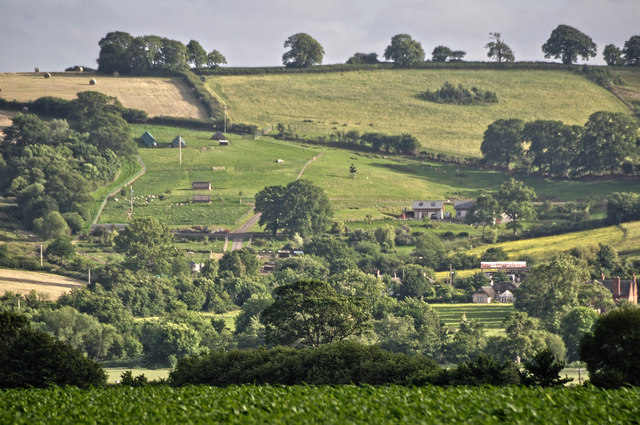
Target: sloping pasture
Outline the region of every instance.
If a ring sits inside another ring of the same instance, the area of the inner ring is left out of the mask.
[[[50,78],[46,79],[41,74],[29,73],[0,73],[0,80],[0,96],[8,100],[31,101],[46,96],[52,96],[70,100],[75,98],[78,92],[87,91],[98,91],[107,95],[117,97],[125,107],[139,109],[147,112],[150,117],[162,115],[202,119],[208,119],[207,113],[194,94],[180,79],[174,78],[144,77],[116,77],[83,73],[55,74]],[[97,85],[89,85],[90,79],[96,79]]]
[[[567,124],[583,125],[593,112],[601,110],[629,113],[629,109],[611,93],[580,75],[567,71],[501,70],[384,70],[328,73],[232,76],[207,76],[207,86],[227,106],[230,120],[263,125],[281,123],[291,127],[292,133],[306,136],[328,135],[337,131],[381,132],[388,134],[408,133],[416,136],[424,149],[480,157],[480,144],[485,130],[490,123],[500,118],[520,118],[524,120],[547,119],[563,121]],[[461,84],[467,88],[475,87],[495,92],[500,102],[484,106],[465,106],[433,103],[420,99],[419,94],[427,90],[437,90],[447,81],[455,85]]]

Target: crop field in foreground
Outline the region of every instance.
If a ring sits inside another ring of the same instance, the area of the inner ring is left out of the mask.
[[[70,100],[76,98],[76,93],[90,90],[102,92],[107,95],[117,97],[125,107],[139,109],[147,112],[150,117],[162,115],[202,119],[208,119],[207,113],[194,94],[180,79],[148,77],[116,77],[86,73],[55,73],[51,78],[45,79],[42,74],[28,73],[0,73],[0,86],[2,90],[0,96],[8,100],[31,101],[46,96],[52,96]],[[97,85],[88,84],[91,79],[97,79]]]
[[[74,288],[85,286],[84,282],[64,276],[46,273],[5,269],[0,269],[0,295],[8,291],[16,293],[26,294],[34,290],[39,294],[45,295],[49,300],[57,300],[62,294],[70,292]]]
[[[207,76],[207,85],[228,107],[229,115],[233,121],[263,125],[282,123],[289,127],[295,135],[326,135],[339,131],[379,132],[389,134],[409,133],[417,137],[423,148],[469,156],[480,156],[480,145],[484,131],[491,122],[501,118],[540,119],[559,120],[569,124],[583,125],[593,112],[601,110],[629,113],[629,109],[611,93],[580,75],[566,71],[500,70],[385,70],[326,73],[236,76]],[[493,91],[499,99],[498,103],[485,106],[466,106],[434,103],[420,99],[419,94],[427,90],[437,90],[447,81],[453,84]]]
[[[221,388],[194,385],[175,389],[164,385],[139,388],[112,387],[103,389],[83,390],[71,388],[8,390],[0,392],[0,422],[13,425],[58,424],[109,424],[118,423],[130,425],[177,424],[273,424],[277,423],[300,424],[494,424],[612,424],[635,423],[640,414],[640,389],[601,390],[578,387],[550,389],[515,387],[496,388],[490,387],[408,387],[388,386],[375,387],[337,386],[307,387],[233,386]]]

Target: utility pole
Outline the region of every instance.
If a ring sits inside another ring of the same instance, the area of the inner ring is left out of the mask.
[[[224,109],[224,120],[223,133],[227,134],[226,133],[226,129],[227,113],[227,108],[225,104]]]
[[[180,159],[179,160],[181,166],[182,164],[182,158],[181,151],[182,141],[179,135],[178,137],[179,151],[179,155]]]
[[[130,189],[130,208],[131,216],[133,213],[133,189],[131,184]]]
[[[43,267],[43,246],[44,245],[40,244],[40,266]]]
[[[89,267],[88,272],[88,283],[90,286],[91,282],[91,270]]]

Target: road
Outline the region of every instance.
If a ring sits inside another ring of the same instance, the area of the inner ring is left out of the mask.
[[[249,230],[254,226],[256,222],[260,219],[261,213],[256,213],[248,220],[235,232],[229,233],[229,239],[233,242],[232,245],[231,250],[241,249],[243,245],[244,240]]]

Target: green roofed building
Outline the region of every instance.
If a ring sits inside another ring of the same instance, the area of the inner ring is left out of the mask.
[[[147,130],[146,132],[142,134],[141,138],[143,142],[146,146],[150,148],[157,147],[158,145],[156,140]]]
[[[182,147],[186,147],[186,143],[182,137],[181,136],[177,136],[173,139],[172,143],[172,147],[177,148],[175,147],[179,147],[179,143]]]

